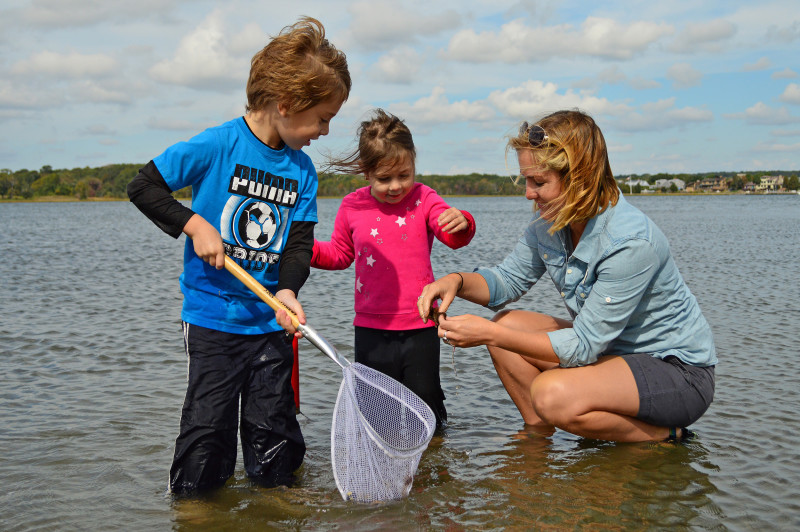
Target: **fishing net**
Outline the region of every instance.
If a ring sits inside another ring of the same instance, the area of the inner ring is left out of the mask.
[[[358,363],[343,366],[343,377],[333,414],[331,441],[331,452],[334,477],[343,499],[364,502],[382,501],[403,498],[409,494],[421,455],[431,440],[435,427],[435,417],[429,406],[401,383],[378,371]]]
[[[337,352],[335,347],[308,324],[300,324],[296,315],[244,270],[231,257],[225,256],[225,267],[229,271],[274,310],[287,312],[296,328],[313,344],[342,368],[344,378],[339,390],[332,423],[332,463],[337,486],[344,499],[365,502],[399,499],[408,495],[422,452],[426,449],[435,428],[435,417],[429,406],[401,383],[378,371],[358,363],[352,364]]]

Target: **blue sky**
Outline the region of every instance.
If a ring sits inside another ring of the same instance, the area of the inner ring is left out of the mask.
[[[351,97],[331,124],[331,133],[305,149],[316,160],[352,146],[357,125],[373,107],[381,107],[407,120],[418,146],[418,173],[506,173],[505,140],[521,123],[562,108],[581,108],[594,116],[606,135],[615,174],[773,170],[800,169],[800,12],[796,0],[753,1],[540,1],[536,0],[366,1],[140,0],[4,0],[0,13],[0,169],[93,167],[113,163],[146,163],[170,145],[244,113],[244,86],[251,56],[284,27],[306,14],[322,20],[330,40],[347,54],[353,81]]]

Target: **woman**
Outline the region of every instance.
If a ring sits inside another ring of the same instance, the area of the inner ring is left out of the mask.
[[[665,237],[649,218],[623,199],[611,172],[604,137],[592,118],[579,111],[559,111],[532,125],[523,122],[518,135],[509,141],[509,149],[515,150],[526,186],[526,198],[533,201],[536,215],[510,255],[498,266],[447,275],[424,288],[417,302],[421,318],[426,322],[434,299],[441,299],[440,311],[444,313],[456,296],[497,310],[524,295],[545,272],[551,277],[571,317],[571,321],[525,310],[503,310],[490,320],[468,314],[439,319],[439,335],[447,343],[461,348],[486,344],[500,379],[528,425],[553,426],[583,437],[617,441],[683,440],[693,434],[686,428],[705,412],[713,399],[716,356],[710,328],[674,263]]]

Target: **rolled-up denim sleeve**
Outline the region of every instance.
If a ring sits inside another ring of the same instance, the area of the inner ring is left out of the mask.
[[[530,227],[520,238],[512,252],[499,265],[488,268],[478,268],[474,271],[481,275],[487,281],[490,297],[487,307],[495,311],[502,309],[507,303],[519,300],[541,277],[545,271],[545,266],[538,254],[538,245],[533,231]]]
[[[573,322],[573,327],[548,333],[553,348],[563,367],[581,366],[593,363],[603,354],[611,342],[622,333],[637,308],[651,281],[658,271],[661,261],[657,253],[648,241],[641,239],[629,239],[620,245],[604,259],[598,263],[596,280],[589,296]]]

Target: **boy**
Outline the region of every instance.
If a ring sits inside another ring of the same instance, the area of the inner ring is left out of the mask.
[[[188,384],[170,477],[170,489],[175,495],[203,492],[223,485],[235,470],[237,418],[241,396],[241,437],[246,475],[265,486],[289,485],[306,449],[296,416],[290,379],[293,361],[291,341],[277,323],[274,312],[223,268],[225,254],[230,256],[305,321],[297,295],[308,275],[316,216],[317,177],[311,159],[300,149],[328,132],[328,125],[349,95],[351,83],[345,55],[326,40],[323,26],[315,19],[305,18],[286,28],[252,59],[247,91],[246,114],[171,147],[147,164],[127,187],[130,200],[161,229],[176,238],[183,232],[188,236],[180,282],[184,298],[182,313],[184,338],[188,359]],[[170,192],[192,185],[192,206],[190,210],[172,197]]]

